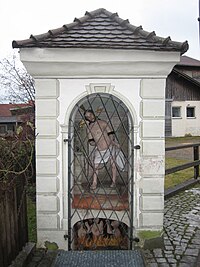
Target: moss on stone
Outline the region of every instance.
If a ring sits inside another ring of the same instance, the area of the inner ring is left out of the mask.
[[[58,249],[58,245],[54,242],[45,241],[45,247],[49,250],[57,250]]]
[[[138,236],[140,240],[139,246],[144,247],[142,248],[146,249],[163,248],[164,247],[163,232],[164,231],[159,231],[143,230],[145,231],[140,231],[138,234]]]
[[[147,230],[143,231],[140,231],[138,235],[139,235],[139,238],[144,239],[150,239],[154,238],[161,237],[163,233],[163,231],[156,231]]]

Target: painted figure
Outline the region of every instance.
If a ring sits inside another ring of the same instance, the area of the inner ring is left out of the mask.
[[[111,224],[112,228],[113,226],[113,231],[114,237],[119,238],[117,237],[121,237],[121,232],[119,228],[120,223],[117,221],[112,221]]]
[[[94,237],[95,237],[99,236],[103,234],[103,221],[98,218],[96,218],[95,217],[94,222],[91,228],[91,231]]]
[[[117,172],[116,163],[120,169],[124,169],[125,163],[123,155],[119,148],[119,144],[115,140],[114,131],[112,130],[107,122],[103,120],[97,119],[93,111],[91,110],[86,110],[84,113],[85,119],[87,123],[87,127],[88,139],[90,145],[95,147],[94,150],[94,160],[93,164],[94,164],[93,180],[92,184],[90,188],[94,191],[97,187],[97,182],[99,165],[102,163],[106,163],[110,160],[112,172],[112,180],[111,187],[116,187],[116,176]]]
[[[81,238],[85,238],[86,236],[87,231],[86,230],[84,226],[84,223],[83,222],[79,222],[77,223],[78,229],[78,237]]]

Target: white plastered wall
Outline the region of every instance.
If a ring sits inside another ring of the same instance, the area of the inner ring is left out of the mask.
[[[200,101],[173,101],[172,103],[172,107],[180,107],[181,109],[181,117],[179,118],[172,118],[172,136],[176,137],[181,136],[190,135],[195,136],[199,136],[200,134]],[[187,118],[186,113],[186,108],[189,107],[195,107],[195,117],[193,118]]]
[[[172,68],[179,60],[179,53],[173,53],[142,51],[109,50],[53,49],[38,49],[22,49],[21,58],[27,69],[36,81],[36,130],[38,134],[36,150],[37,158],[37,217],[38,245],[43,246],[45,241],[56,242],[60,248],[67,249],[67,242],[63,236],[68,234],[67,189],[67,146],[63,140],[68,137],[68,119],[75,103],[92,91],[93,85],[105,85],[109,92],[122,100],[129,110],[133,118],[135,130],[134,143],[140,145],[141,149],[135,151],[134,202],[134,216],[133,220],[136,231],[151,229],[156,230],[161,230],[163,226],[164,188],[164,178],[165,166],[164,161],[165,147],[164,143],[165,99],[165,81]]]

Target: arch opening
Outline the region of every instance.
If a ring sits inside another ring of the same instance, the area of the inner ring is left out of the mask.
[[[74,250],[113,250],[128,250],[128,227],[125,223],[115,220],[108,219],[104,218],[90,218],[88,219],[82,220],[76,223],[73,227],[74,240],[73,247]]]
[[[84,232],[85,226],[85,221],[90,217],[93,222],[93,226],[96,225],[96,220],[100,220],[105,226],[109,219],[115,225],[114,221],[120,222],[120,225],[124,224],[129,225],[127,232],[127,237],[129,241],[126,247],[131,249],[132,245],[133,227],[133,175],[134,171],[133,162],[133,148],[134,144],[133,135],[133,122],[128,109],[121,100],[112,95],[104,93],[95,93],[85,97],[78,102],[71,113],[69,122],[68,169],[68,201],[69,249],[73,249],[77,239],[77,235],[79,228]],[[87,245],[82,245],[85,249],[89,249]],[[102,242],[106,244],[104,238]],[[75,249],[79,249],[76,245]]]

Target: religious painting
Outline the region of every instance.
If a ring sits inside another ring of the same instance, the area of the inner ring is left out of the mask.
[[[120,100],[113,96],[108,94],[92,94],[77,104],[72,115],[70,120],[69,147],[69,187],[70,205],[72,217],[75,216],[73,212],[80,212],[80,210],[87,210],[104,211],[104,218],[100,219],[105,227],[106,224],[104,220],[108,219],[106,211],[118,211],[122,213],[124,217],[130,218],[131,207],[133,196],[133,129],[132,123],[128,109]],[[82,222],[79,226],[85,229],[86,224]],[[99,219],[98,216],[94,216],[94,219]]]
[[[89,219],[77,222],[74,226],[73,230],[74,234],[74,250],[100,250],[104,249],[109,250],[124,250],[128,249],[128,229],[127,225],[123,223],[116,220],[113,220],[101,218],[96,218],[92,219]]]

